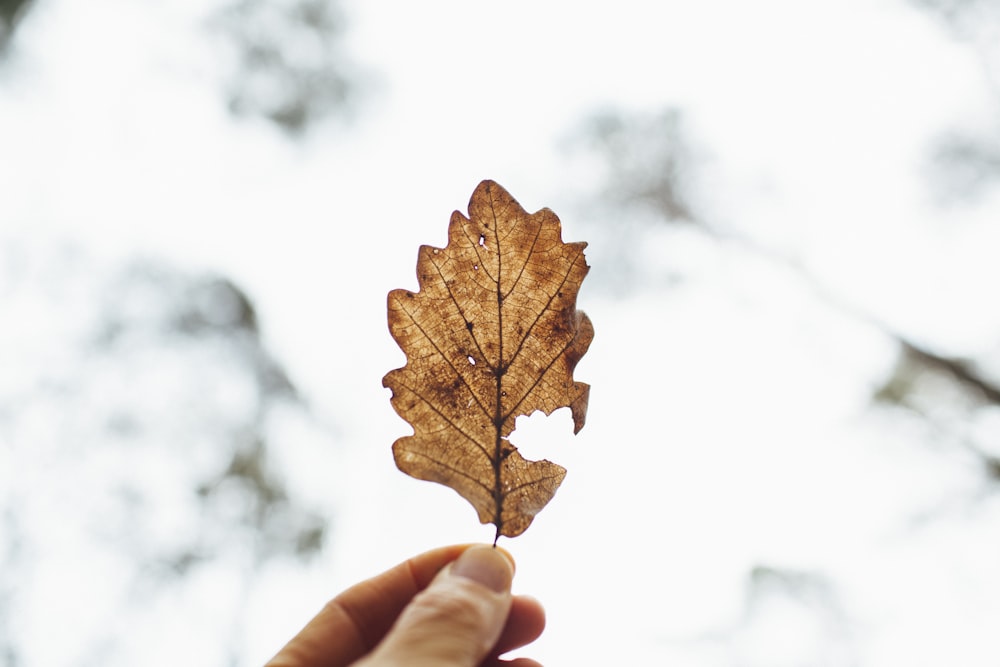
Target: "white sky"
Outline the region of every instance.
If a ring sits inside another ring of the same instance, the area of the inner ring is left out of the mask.
[[[198,3],[47,0],[25,26],[17,57],[0,96],[0,237],[69,238],[100,257],[149,256],[228,273],[258,301],[267,340],[341,436],[340,442],[305,443],[285,461],[298,484],[336,509],[331,548],[312,570],[269,572],[249,604],[249,658],[261,662],[337,590],[427,547],[493,536],[451,490],[408,479],[394,468],[388,446],[409,429],[392,411],[380,377],[403,362],[385,327],[385,292],[414,286],[417,245],[444,245],[447,220],[484,177],[499,181],[530,211],[549,205],[563,218],[565,240],[589,239],[581,185],[591,177],[559,150],[585,115],[601,108],[649,111],[678,105],[710,158],[698,194],[710,219],[803,259],[834,291],[907,333],[966,354],[996,351],[1000,309],[983,309],[1000,278],[995,204],[942,211],[932,206],[921,168],[931,141],[947,128],[987,126],[993,109],[973,58],[926,15],[890,0],[643,2],[354,2],[347,5],[349,54],[375,78],[354,125],[325,128],[302,145],[290,144],[264,125],[232,122],[221,105],[214,51],[197,31]],[[729,250],[663,233],[640,238],[643,263],[653,274],[674,256],[692,269],[682,289],[640,288],[623,298],[591,285],[580,296],[598,334],[575,376],[594,385],[587,427],[573,439],[567,414],[526,422],[511,438],[528,457],[548,457],[569,469],[564,487],[527,533],[506,545],[519,560],[517,590],[538,596],[550,612],[549,630],[526,654],[550,664],[617,664],[802,665],[822,638],[797,647],[788,636],[810,637],[802,613],[777,610],[775,623],[732,643],[710,641],[740,623],[749,568],[761,564],[822,573],[834,583],[853,654],[821,664],[993,666],[1000,616],[999,539],[982,528],[986,519],[961,516],[911,532],[908,520],[975,481],[972,471],[947,463],[866,409],[868,393],[891,365],[890,347],[875,332],[822,305],[787,273]],[[996,519],[996,500],[981,510]]]

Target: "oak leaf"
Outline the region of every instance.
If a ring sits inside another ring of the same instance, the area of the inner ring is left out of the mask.
[[[456,210],[451,217],[446,248],[420,246],[417,265],[419,292],[397,289],[388,294],[389,331],[407,356],[407,364],[386,374],[382,384],[392,390],[393,409],[411,424],[415,434],[398,439],[392,447],[398,469],[417,478],[450,486],[474,506],[482,523],[495,523],[496,537],[520,535],[554,495],[565,475],[565,469],[547,460],[526,461],[508,439],[518,417],[540,410],[547,415],[561,407],[571,408],[575,434],[584,426],[590,386],[572,379],[574,368],[593,340],[593,328],[587,315],[575,309],[578,290],[589,269],[583,253],[586,243],[562,243],[560,219],[547,208],[530,215],[501,186],[489,180],[481,182],[470,199],[468,218]]]

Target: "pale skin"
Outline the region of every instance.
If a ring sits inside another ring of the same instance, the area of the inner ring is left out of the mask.
[[[510,594],[515,563],[506,551],[485,545],[458,545],[439,548],[420,554],[381,574],[353,586],[330,601],[265,667],[464,667],[540,667],[539,663],[529,658],[503,660],[499,656],[530,643],[540,635],[546,622],[543,607],[533,598]]]

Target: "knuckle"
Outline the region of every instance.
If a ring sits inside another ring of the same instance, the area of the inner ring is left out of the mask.
[[[472,629],[481,627],[489,621],[492,615],[488,605],[481,600],[467,594],[458,594],[454,591],[442,591],[429,589],[424,591],[413,600],[413,612],[428,620],[432,619],[441,622],[445,622],[457,627],[466,627]]]

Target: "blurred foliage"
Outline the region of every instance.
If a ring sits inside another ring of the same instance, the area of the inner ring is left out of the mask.
[[[64,576],[50,563],[33,561],[33,554],[70,552],[90,555],[86,567],[100,571],[102,563],[114,563],[118,581],[88,581],[107,604],[118,605],[115,622],[93,628],[93,637],[79,658],[84,664],[93,649],[105,665],[124,636],[121,618],[137,619],[158,600],[174,599],[190,580],[242,571],[244,596],[256,572],[270,562],[307,559],[321,551],[327,536],[327,518],[285,481],[282,451],[274,447],[285,423],[309,424],[308,411],[293,382],[262,341],[256,309],[246,293],[226,277],[180,271],[161,264],[142,262],[123,267],[109,266],[70,247],[52,248],[25,242],[7,248],[0,278],[0,364],[6,371],[0,383],[0,564],[6,573],[0,588],[0,636],[16,636],[8,628],[27,608],[26,592],[44,589],[44,580]],[[220,623],[238,629],[242,612],[236,597]],[[70,604],[54,622],[87,624]],[[16,665],[15,638],[5,649]],[[121,583],[126,587],[116,604],[113,590]],[[238,636],[226,650],[238,652]],[[139,599],[142,606],[126,612]]]
[[[771,667],[775,665],[858,665],[846,615],[837,597],[833,583],[822,573],[759,565],[751,570],[747,578],[743,615],[730,640],[738,663],[750,666]]]
[[[1000,377],[994,378],[976,362],[932,352],[900,337],[898,341],[898,355],[893,369],[882,385],[874,391],[873,398],[878,404],[907,410],[935,428],[940,439],[957,444],[966,451],[980,468],[987,482],[1000,484]]]
[[[266,119],[290,136],[300,136],[321,121],[335,117],[350,118],[359,94],[361,77],[342,46],[347,23],[336,0],[214,0],[202,9],[212,38],[222,47],[225,72],[221,82],[228,109],[237,117]],[[8,51],[16,30],[36,0],[0,0],[0,59]]]
[[[748,234],[722,230],[704,220],[691,202],[697,176],[695,154],[684,130],[683,113],[671,107],[658,114],[601,113],[588,121],[582,143],[603,162],[602,198],[626,214],[615,221],[615,234],[627,230],[628,241],[621,244],[630,250],[605,257],[605,261],[636,262],[637,231],[631,227],[662,225],[699,231],[710,243],[728,243],[755,257],[786,269],[820,300],[846,318],[875,327],[898,349],[898,364],[872,396],[875,405],[903,407],[937,429],[937,435],[957,442],[975,458],[989,480],[1000,483],[1000,433],[995,428],[977,426],[981,420],[992,422],[1000,407],[1000,376],[993,376],[974,361],[959,359],[936,351],[930,346],[916,343],[875,316],[830,290],[796,257],[761,244]],[[992,177],[1000,177],[1000,148],[977,142],[952,145],[953,159],[968,169],[976,162]],[[977,178],[988,178],[983,172]]]
[[[988,189],[1000,182],[1000,122],[990,127],[977,129],[959,128],[948,131],[932,146],[929,157],[928,181],[941,202],[947,204],[974,201]],[[971,54],[977,59],[985,82],[992,94],[994,106],[1000,110],[1000,3],[995,0],[910,0],[912,5],[939,20],[949,33],[969,46]]]
[[[993,0],[910,0],[911,4],[917,8],[929,12],[941,20],[961,37],[969,37],[978,32],[990,29],[990,24],[996,25],[996,21],[1000,20],[1000,4]]]
[[[942,136],[932,150],[930,157],[929,179],[939,200],[943,203],[973,203],[1000,180],[1000,135],[995,137],[984,134],[975,135],[967,133],[954,132]]]
[[[17,28],[21,21],[32,7],[34,0],[0,0],[0,57],[2,57],[6,52]]]
[[[674,107],[653,113],[606,109],[589,116],[576,126],[565,141],[566,151],[588,163],[583,180],[594,178],[581,187],[580,199],[586,203],[580,216],[583,221],[593,223],[588,233],[594,254],[593,283],[597,288],[621,292],[631,291],[641,285],[674,285],[683,278],[673,261],[645,256],[656,246],[649,243],[649,234],[666,230],[676,232],[708,230],[695,202],[694,187],[704,156],[696,147],[682,112]]]
[[[0,535],[5,536],[0,541],[0,570],[6,574],[0,578],[0,665],[11,667],[17,664],[17,648],[12,630],[15,620],[18,587],[10,573],[17,572],[17,566],[24,560],[23,545],[17,534],[17,521],[14,508],[2,508],[0,516]]]
[[[358,81],[341,46],[346,21],[332,0],[237,0],[216,13],[210,23],[228,38],[234,63],[226,88],[230,111],[239,116],[267,118],[292,136],[301,134],[317,121],[335,114],[347,114],[357,93]]]
[[[939,435],[958,443],[971,453],[989,481],[1000,483],[1000,428],[996,424],[1000,408],[1000,376],[985,368],[985,359],[973,360],[936,352],[895,334],[898,351],[896,363],[890,375],[873,395],[877,403],[907,409],[935,427]],[[933,188],[944,203],[973,203],[989,188],[1000,182],[1000,122],[985,130],[955,129],[943,133],[931,150],[929,176]],[[985,82],[993,96],[993,106],[1000,110],[1000,3],[995,0],[909,0],[913,6],[935,17],[956,38],[967,44],[980,66]]]
[[[578,133],[577,143],[600,156],[606,171],[602,192],[604,198],[618,205],[639,206],[653,212],[664,222],[695,224],[697,219],[692,209],[690,188],[696,163],[696,155],[684,126],[684,118],[679,110],[671,108],[655,114],[629,113],[608,110],[595,114],[585,121]]]
[[[286,374],[262,344],[256,311],[248,295],[226,278],[212,275],[187,275],[161,267],[138,265],[126,269],[111,282],[100,329],[91,350],[113,362],[135,354],[137,344],[154,356],[160,349],[204,348],[218,364],[230,365],[232,378],[214,388],[223,394],[230,391],[225,385],[232,381],[243,382],[247,400],[238,411],[186,414],[192,428],[221,433],[219,445],[228,454],[218,460],[216,470],[207,469],[194,491],[209,512],[215,503],[232,503],[236,494],[240,511],[234,518],[249,528],[260,559],[284,555],[309,556],[322,546],[325,524],[321,516],[297,507],[282,478],[271,468],[267,422],[270,412],[281,405],[302,407],[298,392]],[[149,418],[141,408],[124,402],[115,406],[108,425],[119,435],[143,437],[143,421]],[[193,374],[192,391],[202,384],[197,377],[209,368],[196,364],[186,369]],[[181,550],[211,556],[211,546],[191,544]],[[212,396],[178,396],[183,401],[194,399],[211,403]],[[192,357],[204,357],[204,352],[191,349]]]
[[[725,664],[745,667],[840,666],[855,666],[859,664],[859,650],[850,618],[837,594],[836,584],[822,572],[759,564],[747,571],[744,581],[742,606],[736,612],[732,622],[697,637],[693,642],[700,649],[702,655],[717,655],[716,660],[699,664]]]

